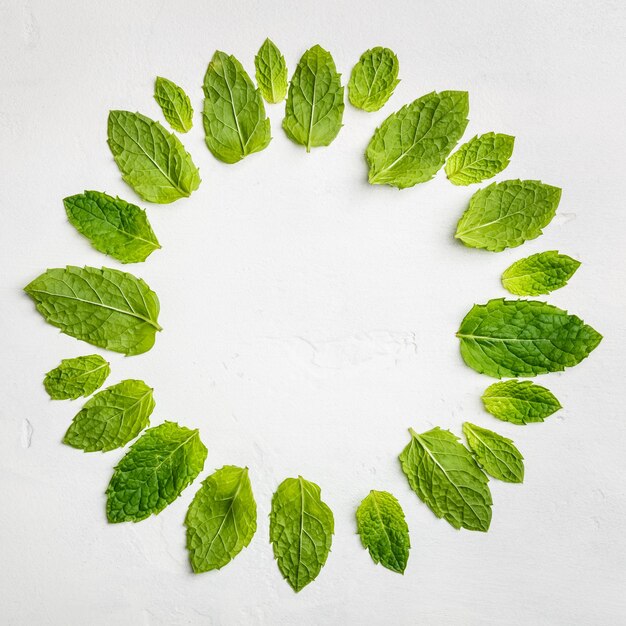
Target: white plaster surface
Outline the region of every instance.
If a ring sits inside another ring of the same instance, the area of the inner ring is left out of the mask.
[[[626,623],[626,418],[623,407],[626,343],[624,153],[625,4],[621,1],[361,1],[100,1],[0,0],[1,353],[0,452],[0,623],[15,625],[412,625],[614,625]],[[66,221],[61,198],[88,189],[104,190],[146,206],[122,180],[105,143],[108,109],[131,109],[161,120],[152,92],[155,75],[171,77],[191,94],[196,111],[194,129],[182,139],[202,172],[202,186],[190,199],[146,209],[163,247],[145,263],[125,268],[145,278],[161,297],[163,330],[149,354],[131,358],[94,349],[46,325],[20,288],[45,269],[70,264],[122,266],[94,250]],[[259,508],[258,531],[251,545],[222,571],[193,576],[187,563],[183,518],[199,480],[159,516],[137,524],[107,525],[103,492],[122,451],[85,455],[59,442],[82,402],[50,402],[41,384],[43,374],[63,358],[94,352],[105,354],[113,364],[109,384],[133,376],[154,385],[157,404],[153,425],[169,418],[199,429],[210,451],[202,477],[225,464],[248,464]],[[537,178],[564,188],[559,214],[542,237],[497,255],[465,248],[451,238],[455,224],[475,188],[454,188],[441,172],[433,181],[402,192],[367,185],[363,151],[375,127],[391,112],[425,92],[466,88],[471,94],[471,119],[465,138],[491,130],[517,136],[512,165],[497,178]],[[292,72],[301,53],[316,42],[331,50],[345,81],[362,51],[382,43],[399,54],[402,81],[385,109],[369,115],[346,105],[343,131],[330,147],[307,153],[287,140],[280,126],[284,106],[268,106],[274,137],[268,149],[232,167],[215,161],[204,145],[201,118],[203,73],[215,48],[234,53],[251,73],[254,53],[268,34],[281,47]],[[471,304],[505,296],[498,276],[513,260],[554,248],[584,262],[571,283],[548,300],[581,316],[606,336],[599,348],[580,367],[538,379],[553,390],[565,408],[544,423],[521,427],[498,422],[482,410],[479,396],[491,381],[462,365],[454,333]],[[407,426],[423,431],[437,424],[458,433],[466,418],[514,438],[527,460],[523,486],[492,481],[494,521],[488,534],[456,531],[435,516],[410,490],[395,458],[408,441]],[[280,577],[267,539],[270,496],[281,479],[299,474],[318,483],[337,520],[332,552],[318,579],[297,596]],[[391,490],[405,507],[413,547],[405,576],[374,566],[355,533],[354,509],[371,488]]]

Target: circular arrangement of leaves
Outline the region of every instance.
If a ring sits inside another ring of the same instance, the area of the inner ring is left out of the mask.
[[[153,390],[141,380],[126,380],[98,392],[111,371],[108,361],[96,354],[67,359],[45,376],[44,386],[53,400],[92,396],[73,419],[63,442],[86,452],[114,450],[136,440],[115,468],[106,493],[108,522],[140,521],[163,510],[202,472],[207,452],[198,432],[170,421],[147,429],[154,406]],[[289,138],[307,149],[329,145],[341,130],[344,108],[344,89],[331,54],[317,45],[304,52],[289,82],[285,58],[268,38],[255,56],[256,86],[236,57],[216,51],[205,74],[203,119],[207,147],[217,159],[231,164],[267,147],[272,136],[264,104],[286,101],[283,128]],[[495,299],[473,306],[462,321],[457,334],[464,363],[478,372],[506,381],[495,382],[483,393],[484,408],[498,419],[520,425],[542,421],[562,407],[548,388],[518,379],[561,370],[579,363],[599,344],[602,336],[578,317],[544,302],[526,299]],[[451,155],[468,124],[469,100],[467,92],[447,91],[425,94],[393,113],[376,129],[366,151],[370,183],[405,188],[430,180],[443,166],[450,183],[464,186],[490,179],[507,167],[515,145],[513,136],[491,132],[472,138]],[[487,476],[512,483],[524,481],[523,457],[510,439],[466,421],[463,426],[467,447],[452,432],[437,427],[420,434],[409,428],[410,440],[398,459],[414,493],[437,515],[456,528],[488,531],[493,507]],[[142,279],[118,269],[70,266],[47,270],[24,288],[46,320],[68,335],[109,350],[133,356],[150,350],[160,329],[158,296]],[[108,121],[108,144],[125,182],[147,202],[169,203],[190,195],[201,183],[199,172],[177,135],[143,114],[111,110]],[[225,466],[204,479],[186,515],[187,545],[194,573],[225,567],[252,539],[256,530],[257,508],[247,467]],[[459,221],[455,237],[467,246],[497,252],[538,237],[556,214],[562,190],[535,180],[504,180],[476,191]],[[296,592],[315,579],[329,556],[335,521],[318,485],[299,476],[285,479],[276,489],[270,509],[270,539],[280,572]],[[63,199],[69,222],[99,250],[123,263],[141,263],[160,246],[144,211],[136,205],[96,190]],[[371,490],[356,509],[357,529],[373,560],[400,574],[406,569],[410,547],[408,528],[401,506],[392,493]],[[393,51],[379,46],[363,53],[350,76],[347,95],[353,107],[373,112],[384,106],[398,84],[399,62]],[[565,285],[581,263],[553,250],[518,260],[502,274],[502,285],[515,296],[541,296]],[[194,111],[187,93],[169,79],[157,77],[154,96],[170,126],[181,134],[190,131]]]

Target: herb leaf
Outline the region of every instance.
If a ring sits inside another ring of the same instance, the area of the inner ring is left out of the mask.
[[[50,398],[54,400],[75,399],[88,396],[101,387],[110,373],[110,365],[101,355],[94,354],[62,360],[59,366],[48,372],[45,377],[43,384]]]
[[[502,481],[513,483],[522,483],[524,476],[523,456],[515,446],[511,440],[490,430],[465,422],[463,426],[463,432],[473,453],[481,467],[491,476]]]
[[[369,112],[377,111],[386,103],[393,93],[398,83],[399,63],[396,55],[392,50],[382,47],[376,47],[363,53],[352,71],[348,85],[348,94],[351,105]]]
[[[509,380],[501,382],[497,382],[488,387],[483,394],[482,399],[486,410],[498,419],[520,425],[524,425],[533,422],[542,422],[546,418],[562,408],[556,397],[546,388],[528,381]]]
[[[466,246],[498,252],[510,247],[515,247],[542,234],[542,229],[549,224],[554,216],[561,197],[561,189],[532,180],[510,180],[499,183],[493,183],[487,187],[476,192],[472,197],[468,208],[458,222],[455,237],[461,240]]]
[[[115,198],[104,193],[96,191],[85,191],[84,193],[68,197],[63,200],[69,221],[79,232],[89,239],[96,250],[110,255],[123,263],[143,262],[156,249],[161,247],[151,227],[144,210],[119,198]]]
[[[547,294],[566,285],[581,264],[580,262],[566,255],[560,254],[556,251],[546,251],[518,260],[502,273],[502,285],[512,294],[523,296],[534,296]]]
[[[183,89],[173,82],[163,77],[157,77],[155,83],[154,98],[159,105],[165,118],[173,129],[184,134],[191,129],[193,122],[193,108],[189,98]]]
[[[216,158],[226,163],[232,164],[239,161],[248,155],[262,150],[267,147],[271,139],[270,121],[267,117],[260,91],[254,85],[242,65],[234,56],[230,56],[220,51],[216,51],[205,74],[203,87],[205,96],[203,117],[206,143],[209,149]]]
[[[334,518],[331,510],[321,499],[321,491],[319,486],[300,477],[296,478],[287,478],[279,486],[272,499],[270,518],[270,539],[280,572],[294,590],[298,592],[316,578],[324,564],[330,551],[334,529]]]
[[[157,203],[170,203],[183,197],[188,197],[199,185],[201,181],[198,170],[178,138],[173,133],[169,133],[161,124],[140,114],[127,111],[110,111],[108,121],[108,144],[125,181],[145,200]]]
[[[198,573],[221,568],[229,563],[243,548],[248,546],[257,529],[256,522],[257,510],[248,474],[248,469],[234,466],[224,466],[206,479],[196,494],[188,510],[185,521],[187,529],[187,547],[193,572]]]
[[[577,364],[589,355],[601,341],[602,336],[576,316],[549,304],[538,301],[493,299],[483,305],[474,305],[462,322],[457,335],[461,344],[461,354],[466,364],[477,371],[497,378],[506,377],[529,377],[549,372],[560,371]]]
[[[290,83],[286,105],[283,127],[287,135],[292,141],[306,147],[308,153],[312,147],[327,146],[334,140],[342,126],[344,107],[344,89],[341,85],[341,76],[337,71],[332,55],[319,45],[315,45],[304,53],[299,62]]]
[[[400,463],[411,487],[422,501],[426,503],[437,517],[446,519],[454,528],[465,528],[469,530],[487,531],[490,525],[492,500],[488,484],[488,478],[475,462],[470,453],[451,432],[437,427],[419,435],[413,429],[409,429],[411,441],[399,456]]]
[[[372,490],[362,501],[356,512],[357,524],[357,529],[364,547],[368,549],[371,557],[375,563],[380,563],[386,568],[399,573],[404,573],[408,559],[410,544],[408,529],[403,510],[395,497],[388,492]]]
[[[286,63],[284,57],[276,45],[268,38],[267,38],[262,45],[255,58],[256,79],[261,93],[266,101],[273,104],[280,102],[286,97],[288,83]]]
[[[149,423],[149,418],[155,406],[152,389],[142,381],[129,379],[107,388],[90,398],[73,420],[64,437],[64,443],[87,452],[98,451],[108,451],[125,445],[139,434]]]
[[[106,508],[108,521],[114,523],[129,521],[137,522],[162,511],[167,505],[171,504],[196,477],[202,471],[207,454],[207,449],[200,440],[198,430],[191,430],[172,422],[165,422],[158,426],[147,430],[132,446],[116,467],[106,492],[107,498]]]
[[[458,149],[448,160],[445,167],[447,177],[453,184],[465,186],[473,183],[477,183],[493,177],[508,166],[513,150],[515,137],[509,135],[490,132],[473,138]]]
[[[59,328],[63,333],[100,347],[130,355],[144,353],[153,346],[156,332],[162,328],[158,325],[159,303],[157,296],[144,281],[128,273],[109,268],[101,268],[68,266],[64,268],[49,269],[24,288],[25,292],[35,301],[37,309],[49,323]]]

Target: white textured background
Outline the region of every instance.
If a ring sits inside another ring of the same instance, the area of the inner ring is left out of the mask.
[[[626,624],[626,420],[623,397],[626,341],[624,147],[625,10],[623,1],[407,2],[98,1],[0,0],[1,357],[0,446],[0,623],[21,625],[331,625]],[[248,464],[259,508],[259,529],[251,545],[222,571],[193,576],[188,566],[182,520],[199,481],[163,513],[139,524],[106,525],[103,492],[122,451],[86,455],[59,443],[81,402],[49,402],[40,381],[63,358],[95,351],[45,324],[20,288],[46,268],[74,264],[121,266],[95,251],[66,221],[61,198],[88,189],[104,190],[145,206],[123,182],[105,143],[108,109],[131,109],[161,120],[152,92],[156,74],[171,78],[191,94],[196,111],[194,130],[182,139],[202,172],[203,183],[190,199],[147,209],[162,246],[146,263],[126,268],[145,278],[161,297],[163,330],[151,352],[134,358],[103,352],[113,363],[108,385],[127,377],[142,378],[156,389],[153,425],[169,418],[199,429],[210,453],[202,477],[224,464]],[[517,136],[513,162],[499,178],[539,178],[564,189],[558,215],[541,238],[500,254],[466,249],[451,238],[457,220],[476,188],[454,188],[441,172],[433,181],[402,192],[367,185],[363,151],[375,127],[392,111],[428,91],[469,89],[471,119],[465,138],[491,130]],[[254,53],[269,34],[285,54],[291,72],[304,49],[318,42],[331,51],[345,79],[365,48],[383,44],[398,52],[402,81],[385,109],[370,115],[346,106],[343,129],[334,143],[309,155],[288,140],[280,127],[283,105],[269,106],[274,138],[267,150],[231,167],[217,162],[203,144],[200,86],[207,63],[216,47],[235,54],[251,72]],[[490,381],[462,365],[454,332],[470,305],[505,295],[498,276],[512,261],[535,252],[555,248],[584,262],[573,280],[548,300],[581,316],[606,336],[599,348],[580,367],[538,379],[552,389],[566,408],[543,423],[517,428],[485,414],[478,398]],[[489,534],[459,532],[437,519],[411,492],[395,458],[409,439],[406,428],[450,427],[457,435],[465,418],[512,437],[527,459],[523,486],[491,481],[495,512]],[[318,579],[297,596],[281,578],[267,541],[270,494],[282,479],[299,473],[318,483],[337,520],[332,552]],[[371,488],[392,490],[406,510],[413,548],[404,578],[373,564],[355,534],[354,508]]]

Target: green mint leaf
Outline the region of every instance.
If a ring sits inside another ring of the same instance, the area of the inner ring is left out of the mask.
[[[280,572],[294,590],[298,592],[315,579],[325,563],[330,551],[334,529],[334,518],[331,510],[321,499],[321,491],[319,486],[300,477],[296,478],[288,478],[280,484],[272,499],[270,518],[270,539]]]
[[[480,182],[493,177],[508,166],[513,150],[515,137],[509,135],[490,132],[473,138],[458,149],[455,153],[451,155],[446,163],[445,169],[447,177],[453,184],[464,186]]]
[[[554,216],[561,197],[561,189],[532,180],[510,180],[499,183],[493,183],[487,187],[478,191],[472,196],[468,208],[458,222],[455,237],[461,240],[466,246],[498,252],[510,247],[515,247],[542,234],[542,229],[549,224]]]
[[[520,425],[524,425],[533,422],[540,422],[562,408],[556,397],[546,388],[528,381],[508,380],[510,381],[497,382],[488,387],[483,394],[482,399],[486,410],[498,419]]]
[[[169,132],[159,123],[140,114],[127,111],[110,111],[108,121],[108,144],[125,181],[145,200],[157,203],[169,203],[189,195],[198,188],[201,181],[198,170],[177,136]]]
[[[411,487],[422,501],[427,504],[436,516],[449,522],[453,527],[487,532],[490,524],[492,500],[488,484],[488,478],[475,462],[471,454],[450,431],[436,427],[420,435],[410,428],[411,441],[399,456],[400,463]]]
[[[153,514],[157,514],[179,497],[183,490],[192,483],[203,468],[208,451],[199,438],[199,430],[191,430],[172,422],[165,422],[158,426],[147,430],[132,446],[116,467],[106,492],[107,498],[106,510],[108,521],[114,523],[129,521],[138,522]]]
[[[546,251],[518,260],[502,273],[502,285],[512,294],[523,296],[534,296],[547,294],[566,285],[581,264],[580,262],[566,255],[560,254],[556,251]]]
[[[95,249],[111,256],[124,263],[143,262],[155,250],[161,247],[151,227],[144,210],[119,198],[115,198],[104,193],[96,191],[85,191],[84,193],[68,197],[63,200],[69,221],[79,232],[89,239]]]
[[[287,75],[287,66],[284,58],[277,46],[268,38],[267,38],[262,45],[255,58],[256,79],[262,95],[267,102],[275,104],[285,99],[288,84]]]
[[[256,520],[257,510],[247,469],[234,466],[224,466],[206,479],[196,494],[188,510],[185,522],[187,529],[187,547],[193,572],[198,573],[221,568],[226,565],[240,553],[243,548],[248,546],[256,531],[257,525]]]
[[[444,164],[446,158],[463,134],[468,122],[469,102],[468,93],[460,91],[446,91],[439,93],[431,93],[423,96],[390,115],[375,132],[367,148],[366,157],[369,167],[369,183],[374,184],[386,184],[402,189],[430,180]]]
[[[408,529],[403,510],[395,497],[388,492],[372,490],[362,501],[356,512],[357,524],[357,529],[364,547],[368,549],[372,560],[395,572],[404,573],[408,560],[410,544]]]
[[[152,389],[141,380],[125,380],[99,392],[89,399],[78,414],[74,418],[64,437],[64,443],[87,452],[100,451],[105,452],[124,446],[138,435],[149,423],[149,418],[155,406]]]
[[[593,351],[601,341],[602,336],[576,316],[549,304],[536,301],[494,299],[483,305],[474,305],[462,322],[457,335],[460,340],[462,356],[466,364],[478,372],[498,378],[507,377],[530,377],[540,374],[564,370],[579,363]]]
[[[64,268],[49,269],[25,287],[24,291],[35,301],[37,309],[47,321],[68,335],[100,347],[130,355],[146,352],[153,346],[156,332],[162,330],[158,323],[159,303],[157,296],[144,281],[128,273],[109,268],[101,268],[68,266]]]
[[[399,63],[396,55],[392,50],[382,47],[376,47],[363,53],[352,71],[348,85],[348,96],[352,105],[369,112],[377,111],[386,103],[393,93],[398,83]]]
[[[270,122],[266,114],[261,92],[257,89],[241,64],[234,56],[230,56],[220,51],[216,51],[205,74],[203,87],[205,96],[203,117],[206,143],[209,149],[216,158],[226,163],[236,163],[248,155],[265,149],[271,140]]]
[[[337,71],[332,55],[319,45],[315,45],[304,53],[299,62],[290,83],[286,105],[283,127],[288,137],[296,143],[306,147],[308,153],[312,147],[328,146],[335,138],[341,129],[344,109],[344,89],[341,83],[341,76]]]
[[[511,440],[490,430],[465,422],[462,427],[469,446],[480,466],[492,477],[509,483],[522,483],[524,476],[523,456],[515,446]]]
[[[110,373],[110,364],[100,355],[94,354],[62,360],[59,366],[48,372],[45,377],[43,384],[50,398],[54,400],[74,399],[91,395],[94,391],[100,388]]]
[[[190,99],[183,89],[173,82],[163,77],[157,77],[155,83],[154,98],[159,105],[165,118],[173,129],[179,132],[184,133],[188,132],[191,128],[193,124],[193,109]]]

